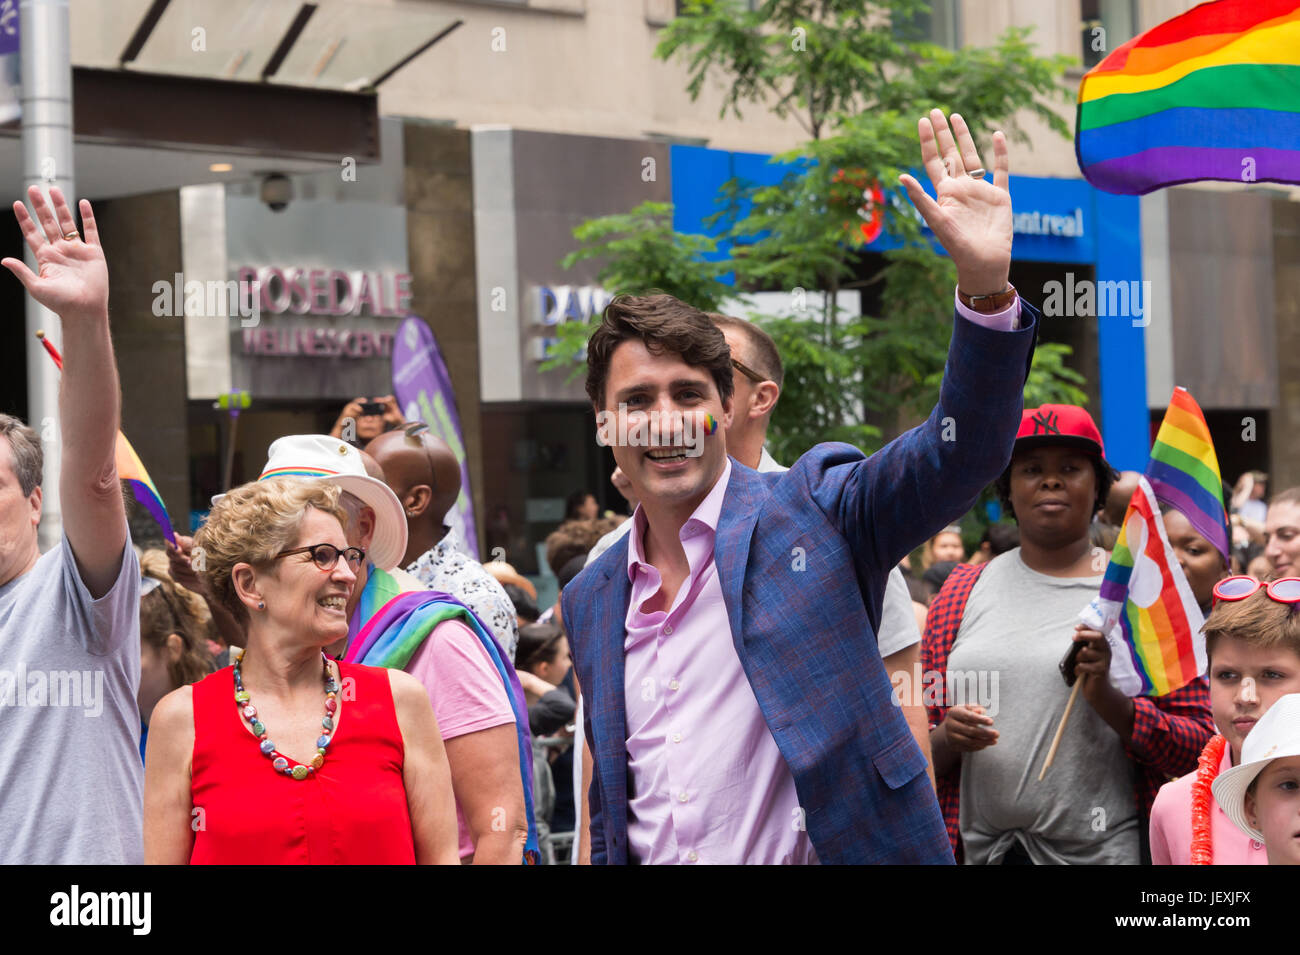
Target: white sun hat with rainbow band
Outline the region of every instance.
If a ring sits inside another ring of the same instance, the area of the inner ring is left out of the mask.
[[[375,512],[375,529],[366,559],[386,572],[400,565],[407,549],[408,533],[405,512],[399,499],[385,483],[368,475],[359,450],[339,439],[325,435],[292,435],[279,438],[268,447],[268,459],[257,481],[277,477],[293,477],[328,481],[358,498]],[[214,504],[224,495],[212,498]]]

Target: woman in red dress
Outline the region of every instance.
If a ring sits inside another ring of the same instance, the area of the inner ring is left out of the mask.
[[[148,864],[371,864],[458,863],[456,816],[447,760],[430,702],[422,686],[407,673],[333,661],[322,650],[347,636],[346,604],[365,553],[347,544],[336,487],[294,478],[274,478],[237,488],[218,502],[194,544],[214,595],[246,625],[247,647],[239,663],[166,695],[153,712],[146,764],[144,851]]]

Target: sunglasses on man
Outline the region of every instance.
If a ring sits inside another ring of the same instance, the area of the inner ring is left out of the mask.
[[[731,363],[733,367],[755,383],[762,383],[771,379],[761,374],[734,358],[731,358]]]

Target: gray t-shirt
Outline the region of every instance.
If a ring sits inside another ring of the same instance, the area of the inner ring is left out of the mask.
[[[960,827],[968,864],[998,863],[1016,840],[1037,864],[1135,864],[1139,863],[1138,820],[1133,789],[1134,768],[1118,735],[1081,696],[1075,702],[1052,766],[1041,783],[1037,780],[1071,691],[1060,675],[1058,664],[1068,651],[1079,613],[1098,592],[1103,577],[1065,578],[1043,575],[1028,568],[1018,547],[992,560],[971,591],[948,662],[948,702],[984,704],[1000,737],[994,745],[962,756],[960,788]]]
[[[0,588],[0,864],[141,864],[143,860],[142,810],[143,772],[139,746],[141,724],[136,696],[140,679],[139,564],[128,537],[120,573],[109,593],[93,601],[78,572],[66,536],[61,543],[40,557],[32,570]]]

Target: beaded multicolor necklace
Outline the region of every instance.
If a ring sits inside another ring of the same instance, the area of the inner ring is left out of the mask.
[[[261,740],[259,746],[262,754],[273,760],[272,766],[275,771],[299,781],[307,779],[323,766],[334,727],[334,718],[337,708],[337,685],[330,669],[328,657],[322,651],[323,676],[326,696],[325,713],[320,725],[327,731],[317,739],[317,752],[308,765],[299,763],[291,767],[289,759],[277,751],[274,743],[270,740],[265,726],[260,720],[248,692],[243,687],[241,673],[242,657],[234,666],[235,702],[242,716],[250,725],[254,734]]]

